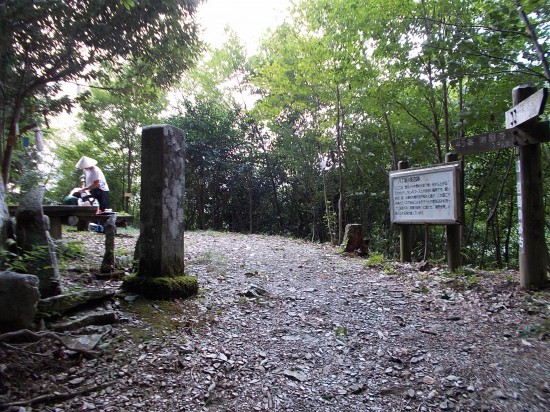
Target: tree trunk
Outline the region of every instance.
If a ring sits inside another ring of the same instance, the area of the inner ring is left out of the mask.
[[[17,101],[15,105],[13,114],[9,123],[9,132],[7,142],[4,151],[2,161],[2,176],[5,188],[7,188],[9,182],[11,162],[12,160],[14,148],[16,147],[18,135],[17,134],[18,124],[21,112],[21,101]]]
[[[129,148],[128,160],[127,169],[127,188],[126,192],[128,193],[132,193],[133,180],[132,177],[132,164],[133,162],[132,149]],[[129,197],[127,197],[123,192],[124,198],[124,210],[127,214],[129,210]]]
[[[550,65],[546,57],[547,54],[544,49],[539,40],[534,28],[530,22],[527,15],[524,10],[522,6],[518,0],[516,0],[516,5],[521,19],[525,25],[530,37],[534,47],[540,60],[542,66],[544,70],[544,74],[547,82],[550,82]]]
[[[277,186],[273,172],[270,159],[266,147],[265,142],[257,125],[253,123],[252,129],[258,140],[261,145],[265,163],[268,174],[270,181],[275,209],[277,222],[279,231],[282,232],[283,228],[281,212],[281,208],[279,203],[277,191]]]
[[[481,187],[476,195],[472,211],[472,215],[470,224],[464,245],[468,245],[471,237],[473,233],[477,211],[481,197],[488,182],[493,173],[496,166],[497,161],[500,155],[500,151],[497,151],[496,155],[489,169],[488,173],[484,174],[486,178]]]
[[[448,79],[444,78],[442,83],[443,101],[443,114],[444,118],[445,140],[445,151],[447,154],[450,150],[450,135],[449,124],[448,101],[448,87],[447,80]]]
[[[200,178],[199,177],[197,185],[197,189],[198,193],[197,192],[198,214],[198,225],[200,230],[204,230],[205,228],[205,220],[204,211],[205,207],[204,194],[204,181]]]
[[[252,186],[252,181],[251,177],[249,177],[248,192],[248,209],[249,229],[249,233],[252,234],[253,232],[253,207]]]
[[[397,170],[398,163],[397,159],[396,142],[392,133],[391,127],[387,113],[388,112],[384,112],[383,115],[385,122],[387,130],[390,146],[392,157],[392,170]]]
[[[344,210],[345,194],[343,170],[343,155],[342,132],[342,126],[341,103],[339,85],[336,86],[337,96],[337,115],[336,132],[337,138],[338,160],[339,184],[338,216],[338,227],[339,229],[338,240],[339,245],[343,241],[344,233]]]
[[[508,166],[506,172],[501,181],[500,187],[492,209],[486,221],[486,226],[484,242],[482,256],[484,255],[487,246],[487,242],[489,227],[491,226],[493,230],[493,236],[499,234],[498,227],[496,230],[493,225],[498,224],[497,212],[499,204],[504,191],[506,181],[510,173],[514,158],[514,154],[510,155]],[[500,241],[494,238],[495,248],[499,248],[495,252],[495,256],[499,264],[499,268],[502,263],[502,259],[500,255]]]
[[[507,265],[510,261],[509,257],[510,255],[510,247],[511,235],[514,219],[514,206],[516,193],[512,192],[510,197],[509,206],[509,210],[507,218],[507,227],[505,243],[504,250],[504,260]]]
[[[327,226],[329,232],[330,240],[331,244],[336,244],[336,239],[335,232],[333,224],[333,214],[331,204],[329,201],[328,191],[326,179],[326,174],[323,172],[322,174],[323,182],[325,209],[326,218]]]

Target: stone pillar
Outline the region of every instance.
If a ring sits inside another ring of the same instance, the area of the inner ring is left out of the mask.
[[[183,131],[169,125],[155,125],[142,128],[142,157],[140,223],[140,251],[139,274],[145,276],[173,276],[183,270],[184,246],[184,191],[185,185],[184,162],[184,155],[185,135]]]
[[[186,297],[196,293],[198,287],[196,278],[184,275],[184,200],[185,178],[184,168],[185,136],[183,131],[169,125],[145,126],[142,131],[142,155],[140,223],[140,237],[138,244],[139,267],[136,277],[125,280],[124,286],[127,290],[145,294],[153,298],[171,298]]]
[[[37,303],[41,297],[38,288],[39,279],[33,275],[7,272],[0,272],[0,333],[22,329],[27,329],[31,327],[37,310]]]

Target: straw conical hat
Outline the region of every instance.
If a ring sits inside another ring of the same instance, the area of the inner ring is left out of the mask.
[[[84,156],[81,157],[81,158],[75,166],[77,168],[85,169],[96,165],[97,163],[98,162],[94,159]]]

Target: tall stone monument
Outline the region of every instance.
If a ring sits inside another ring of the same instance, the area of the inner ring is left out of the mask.
[[[123,288],[152,298],[167,299],[187,297],[196,294],[198,287],[196,278],[184,275],[184,200],[185,178],[184,162],[185,150],[185,132],[170,125],[145,126],[142,131],[142,154],[140,224],[140,238],[136,247],[136,255],[139,259],[139,267],[136,276],[129,277],[124,281]]]

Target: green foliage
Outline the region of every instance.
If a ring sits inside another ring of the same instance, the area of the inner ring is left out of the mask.
[[[14,252],[10,251],[14,248],[13,241],[14,240],[8,239],[7,249],[0,247],[0,260],[1,264],[0,269],[20,273],[29,273],[29,267],[36,267],[37,262],[43,262],[49,251],[47,246],[34,246],[31,250]],[[45,265],[42,269],[49,269]]]
[[[335,330],[335,332],[338,336],[339,335],[347,336],[348,334],[348,329],[344,327],[340,327]]]
[[[84,153],[98,160],[111,186],[113,208],[136,214],[139,209],[139,127],[150,122],[171,123],[187,132],[185,226],[189,229],[276,233],[319,241],[335,241],[338,237],[338,217],[345,223],[360,223],[369,235],[371,248],[384,254],[388,260],[397,256],[398,232],[389,220],[388,172],[396,167],[397,160],[407,159],[412,167],[429,165],[443,161],[453,139],[503,128],[503,112],[510,107],[511,88],[527,81],[541,87],[548,78],[536,46],[546,49],[550,33],[547,2],[534,0],[511,6],[509,0],[406,0],[303,0],[294,4],[290,19],[265,37],[258,54],[249,58],[234,33],[229,32],[227,44],[209,54],[195,69],[188,72],[175,94],[170,117],[158,119],[165,99],[160,90],[179,74],[181,66],[190,64],[190,57],[174,66],[166,63],[200,47],[193,35],[182,52],[176,45],[177,32],[160,41],[159,46],[142,53],[137,44],[151,39],[129,39],[130,44],[119,45],[129,59],[107,59],[90,74],[96,88],[81,96],[84,139],[69,135],[55,150],[61,161],[55,189],[48,193],[49,200],[60,199],[79,182],[74,163]],[[465,157],[464,256],[465,263],[481,267],[517,267],[518,243],[514,157],[510,150]],[[426,236],[429,243],[429,259],[441,260],[445,255],[444,227],[411,227],[414,260],[423,259]],[[58,94],[49,91],[24,103],[24,113],[39,123],[46,107],[54,107],[45,97]],[[131,16],[144,6],[148,12],[158,5],[130,0],[109,0],[106,7],[116,5],[114,16]],[[526,24],[517,11],[525,11],[538,39],[527,35]],[[153,22],[157,29],[173,29],[177,16],[166,22]],[[166,11],[177,3],[172,1],[159,3],[157,10]],[[153,57],[166,50],[157,68],[150,67]],[[383,260],[375,264],[391,274],[395,269]],[[543,161],[546,184],[550,175],[550,162]],[[16,176],[23,176],[23,162],[17,162]],[[127,203],[122,196],[127,191],[136,195]],[[549,150],[543,146],[545,160],[550,159]],[[59,111],[68,102],[57,101]],[[464,279],[465,284],[473,284],[476,279]],[[93,26],[91,36],[102,28]]]
[[[386,260],[383,254],[378,254],[372,253],[368,258],[365,264],[366,267],[378,267],[383,266],[386,261]]]
[[[252,59],[252,82],[259,88],[260,99],[253,112],[255,118],[269,127],[274,136],[272,153],[284,153],[284,165],[304,163],[300,157],[307,151],[295,149],[310,135],[314,135],[319,153],[327,160],[337,149],[336,125],[340,120],[343,130],[344,152],[344,174],[347,222],[363,222],[375,246],[394,256],[395,231],[391,231],[385,216],[388,206],[387,173],[397,159],[408,158],[416,167],[441,162],[454,138],[501,128],[503,114],[509,105],[511,88],[528,80],[541,84],[545,77],[538,57],[534,54],[535,44],[526,42],[517,10],[504,1],[482,1],[466,2],[458,0],[418,2],[396,1],[384,2],[311,0],[298,3],[293,12],[293,20],[278,28],[263,44],[260,54]],[[471,250],[486,250],[493,242],[495,249],[495,262],[479,261],[480,265],[514,264],[514,234],[491,227],[505,224],[508,216],[490,224],[489,238],[482,233],[472,238]],[[548,38],[547,9],[540,2],[523,6],[540,14],[529,14],[541,38]],[[334,161],[326,169],[328,184],[314,191],[325,191],[329,211],[336,210],[336,170]],[[441,230],[431,230],[430,242],[433,255],[444,253]],[[492,193],[477,210],[487,216],[495,203],[499,185],[492,184]],[[507,181],[501,202],[505,211],[513,200],[507,195],[513,184]],[[468,186],[466,204],[472,204],[480,186]],[[414,236],[416,255],[422,256],[423,233]],[[486,180],[485,160],[472,158]],[[283,139],[283,130],[291,130],[290,139]],[[311,203],[316,198],[302,198],[299,203]],[[330,228],[332,220],[316,225]],[[467,210],[466,219],[478,219],[480,215],[471,216]],[[309,161],[314,163],[316,155],[310,152]],[[308,181],[303,173],[297,180]]]
[[[253,191],[262,190],[254,180],[254,171],[250,154],[251,148],[240,127],[246,127],[242,122],[239,109],[231,99],[221,100],[218,93],[209,89],[209,83],[204,79],[205,75],[199,76],[195,73],[202,85],[196,100],[185,96],[181,97],[179,113],[164,121],[186,131],[186,227],[190,229],[236,230],[242,231],[249,227],[248,210],[244,206],[246,197]],[[260,199],[260,194],[254,193],[253,199]]]
[[[160,123],[159,114],[167,105],[165,94],[157,87],[150,84],[137,89],[130,87],[131,68],[125,67],[123,72],[116,76],[112,72],[110,78],[104,78],[102,85],[94,85],[90,93],[81,98],[80,128],[88,139],[72,139],[56,146],[55,150],[61,164],[57,170],[57,185],[50,190],[49,196],[58,199],[78,183],[81,170],[73,168],[76,161],[84,154],[97,160],[106,177],[110,191],[110,208],[135,215],[139,205],[139,172],[141,168],[141,126]],[[127,192],[133,196],[127,197]]]
[[[137,7],[132,0],[94,0],[83,3],[56,1],[35,2],[30,0],[3,2],[0,11],[0,25],[2,32],[0,43],[0,84],[5,85],[0,90],[0,96],[3,103],[2,139],[3,157],[1,161],[4,181],[9,182],[8,176],[14,150],[22,133],[48,122],[47,117],[69,110],[74,103],[62,92],[62,82],[102,80],[106,77],[105,67],[109,72],[118,72],[125,66],[131,68],[133,85],[135,89],[151,84],[161,87],[167,87],[175,82],[184,70],[189,69],[202,49],[193,15],[200,0],[140,1]]]
[[[453,287],[454,289],[459,290],[471,289],[478,285],[480,281],[479,277],[474,270],[467,267],[462,267],[454,272],[447,272],[442,275],[450,279],[449,285]]]
[[[56,255],[58,259],[65,259],[70,260],[82,257],[84,253],[84,246],[83,242],[79,241],[66,241],[60,240],[55,242],[55,247]]]

